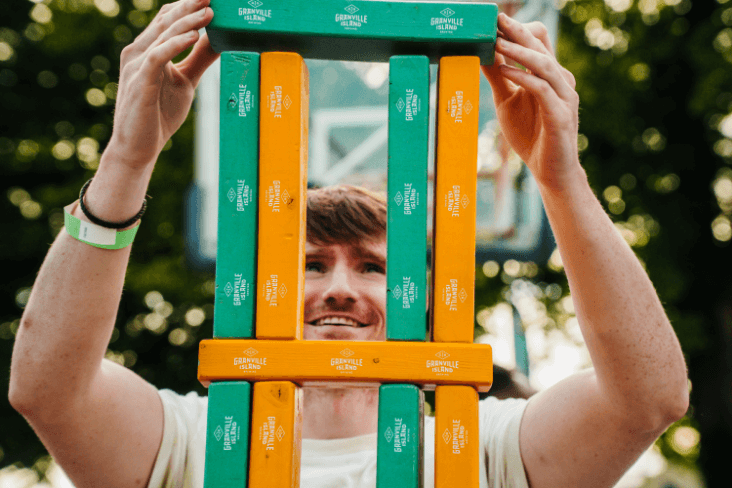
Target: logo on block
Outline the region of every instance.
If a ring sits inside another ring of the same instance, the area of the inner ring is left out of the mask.
[[[403,99],[401,98],[400,97],[396,104],[396,106],[397,110],[401,113],[403,110],[405,106],[405,103]]]
[[[263,5],[263,4],[261,1],[257,0],[251,0],[247,3],[254,8],[257,8]]]
[[[450,435],[449,429],[445,429],[445,430],[443,433],[442,437],[445,442],[445,443],[449,443],[449,442],[451,438],[451,433]]]
[[[285,432],[282,426],[280,425],[276,432],[276,435],[279,441],[281,441],[285,434]]]
[[[454,15],[455,13],[452,9],[448,8],[445,8],[440,12],[443,16],[448,17],[450,17]]]
[[[255,355],[259,352],[257,350],[251,347],[244,351],[244,353],[250,357]]]
[[[385,434],[384,434],[387,441],[387,442],[391,442],[391,441],[393,437],[393,433],[390,427],[388,427],[385,432]]]
[[[219,424],[214,432],[214,435],[217,441],[220,441],[224,433],[222,428]]]
[[[450,356],[450,354],[443,350],[435,354],[436,356],[437,357],[443,360]]]
[[[227,282],[227,285],[225,286],[224,291],[227,297],[229,297],[233,291],[233,287],[230,282]]]
[[[345,357],[349,357],[356,353],[347,348],[340,352],[341,355]]]
[[[398,284],[393,291],[393,295],[395,299],[399,299],[402,294],[402,291]]]
[[[352,5],[350,5],[346,7],[345,8],[346,11],[351,14],[355,14],[358,10],[359,12],[359,8],[351,4]]]

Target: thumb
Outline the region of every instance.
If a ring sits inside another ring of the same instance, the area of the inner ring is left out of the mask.
[[[181,73],[190,80],[194,87],[197,86],[203,74],[206,70],[220,55],[214,51],[210,44],[207,34],[205,32],[196,43],[188,56],[182,61],[177,66]]]
[[[500,68],[501,65],[505,64],[505,58],[496,51],[493,65],[487,65],[481,66],[483,73],[491,85],[495,101],[504,100],[510,97],[514,91],[514,87],[510,80],[506,79],[503,75]]]

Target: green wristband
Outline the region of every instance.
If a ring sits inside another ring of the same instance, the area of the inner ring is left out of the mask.
[[[123,231],[107,228],[88,222],[79,219],[71,214],[74,204],[72,204],[64,208],[65,218],[65,227],[68,234],[72,237],[80,241],[95,247],[106,249],[121,249],[131,245],[139,227],[139,223],[133,228]]]

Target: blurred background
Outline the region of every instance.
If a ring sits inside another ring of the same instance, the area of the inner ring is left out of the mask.
[[[581,100],[579,150],[593,189],[623,236],[647,269],[680,339],[689,366],[692,405],[686,417],[671,427],[617,485],[621,487],[730,487],[729,454],[732,450],[732,291],[729,249],[732,225],[732,0],[525,0],[500,4],[520,20],[543,19],[555,38],[558,60],[575,75]],[[63,207],[77,198],[80,186],[93,175],[111,132],[121,50],[148,24],[162,4],[161,0],[18,0],[0,3],[0,217],[2,224],[0,251],[5,272],[0,301],[0,487],[70,486],[28,425],[6,402],[13,339],[37,272],[52,240],[63,226]],[[212,336],[215,247],[215,218],[216,178],[215,137],[209,135],[216,120],[207,103],[216,89],[216,70],[209,70],[211,90],[201,91],[188,120],[162,152],[148,192],[152,198],[135,244],[117,322],[106,357],[133,370],[159,388],[206,393],[196,379],[198,340]],[[591,364],[580,334],[562,264],[536,199],[531,178],[516,158],[502,149],[487,88],[481,98],[480,174],[482,207],[476,269],[476,341],[492,343],[498,369],[493,394],[523,396],[542,389]],[[318,185],[346,180],[381,189],[386,162],[383,129],[389,69],[380,64],[308,62],[312,86],[311,129],[320,139],[311,141],[310,180]]]

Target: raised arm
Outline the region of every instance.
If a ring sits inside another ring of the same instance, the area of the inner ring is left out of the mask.
[[[163,411],[156,389],[125,368],[103,359],[114,326],[131,248],[109,250],[97,248],[75,239],[62,230],[53,244],[41,268],[21,321],[13,352],[9,397],[13,406],[25,416],[50,452],[69,475],[77,487],[146,487],[161,441],[163,428]],[[163,7],[148,28],[122,52],[120,78],[112,136],[84,200],[91,213],[106,221],[121,222],[134,216],[140,209],[155,162],[165,143],[185,120],[191,105],[195,87],[204,71],[216,58],[205,37],[199,39],[198,30],[208,23],[213,15],[207,0],[183,0]],[[192,45],[193,50],[186,59],[174,66],[170,61]],[[88,221],[76,206],[73,213],[79,219]]]
[[[496,65],[483,69],[492,86],[500,124],[508,141],[527,164],[537,181],[565,268],[578,320],[594,365],[593,371],[573,376],[537,395],[527,406],[520,430],[521,453],[531,488],[566,486],[594,488],[613,485],[642,452],[674,421],[683,416],[688,406],[687,374],[680,346],[651,282],[635,255],[619,234],[591,190],[579,161],[577,147],[579,101],[573,76],[557,62],[544,27],[537,23],[523,25],[500,14]],[[507,58],[529,69],[525,71],[506,64]]]

